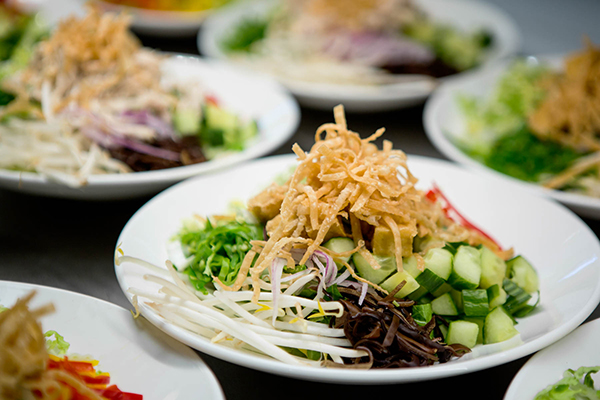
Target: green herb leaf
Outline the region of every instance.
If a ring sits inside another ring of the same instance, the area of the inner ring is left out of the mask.
[[[561,380],[554,384],[547,387],[536,395],[535,400],[596,400],[600,398],[600,391],[594,390],[594,383],[591,375],[600,371],[600,365],[593,367],[581,367],[575,371],[571,369],[566,370]],[[580,381],[583,379],[583,383]]]
[[[332,284],[334,285],[329,286],[325,291],[330,295],[333,301],[338,301],[336,300],[344,299],[344,297],[339,291],[337,284]]]
[[[181,231],[178,237],[187,256],[193,256],[194,258],[190,265],[183,272],[188,275],[190,281],[195,288],[203,293],[207,293],[205,286],[212,281],[212,276],[217,276],[226,286],[234,283],[245,256],[251,247],[250,241],[263,239],[263,229],[261,225],[238,220],[229,220],[221,221],[213,225],[209,219],[204,226],[188,226]]]
[[[236,29],[220,44],[225,51],[232,52],[241,51],[246,52],[250,51],[252,45],[256,42],[262,40],[265,36],[266,30],[269,22],[265,19],[251,18],[253,19],[247,19],[238,24]]]
[[[70,346],[70,344],[63,339],[65,338],[53,330],[49,330],[43,335],[47,338],[46,341],[46,347],[49,353],[58,357],[64,356],[67,352]],[[54,336],[54,339],[51,338]]]

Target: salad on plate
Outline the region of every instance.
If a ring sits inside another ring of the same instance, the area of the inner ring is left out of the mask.
[[[600,49],[588,41],[583,49],[564,58],[564,70],[557,71],[545,63],[534,59],[515,61],[500,78],[491,96],[484,101],[477,97],[461,94],[456,98],[465,121],[466,131],[454,139],[455,144],[470,157],[499,172],[524,181],[538,184],[548,188],[600,198],[600,179],[598,173],[600,165],[600,141],[597,136],[600,131],[600,101],[598,82],[600,74]]]
[[[289,364],[345,368],[394,368],[419,367],[448,362],[469,352],[474,347],[520,340],[514,321],[527,316],[539,303],[539,283],[536,271],[526,259],[501,246],[462,215],[436,186],[427,192],[416,189],[417,179],[408,168],[406,155],[386,140],[380,150],[373,142],[385,132],[383,128],[365,139],[348,129],[342,105],[334,108],[335,122],[324,124],[317,131],[314,145],[307,153],[297,145],[292,146],[298,160],[292,171],[283,171],[279,178],[243,205],[233,203],[230,215],[190,216],[168,243],[167,270],[126,254],[119,246],[115,255],[116,266],[126,262],[148,268],[143,279],[161,288],[157,291],[131,286],[127,289],[135,306],[149,307],[167,322],[208,339],[213,343],[262,354]]]
[[[34,291],[19,300],[10,308],[0,308],[0,398],[8,400],[111,400],[143,400],[143,395],[124,392],[115,385],[110,383],[110,374],[97,369],[98,361],[90,359],[86,356],[72,355],[68,354],[69,344],[57,331],[48,331],[44,333],[38,320],[42,316],[54,312],[54,306],[50,304],[30,311],[28,304],[35,294]]]
[[[258,133],[257,122],[239,117],[219,105],[219,99],[206,90],[199,79],[186,79],[169,71],[166,64],[171,57],[142,47],[128,29],[129,17],[108,13],[102,14],[92,7],[84,18],[71,17],[62,22],[47,40],[42,41],[36,48],[30,61],[24,68],[1,81],[0,130],[0,168],[19,171],[35,172],[55,181],[74,187],[85,185],[90,175],[128,173],[178,167],[199,163],[243,150]]]
[[[244,18],[225,35],[219,44],[222,51],[235,60],[286,79],[334,84],[344,84],[372,86],[448,76],[475,67],[482,62],[494,38],[483,29],[467,31],[458,28],[449,23],[439,22],[431,18],[412,0],[339,1],[331,0],[291,0],[282,2],[275,2],[270,12],[262,17],[251,15]]]

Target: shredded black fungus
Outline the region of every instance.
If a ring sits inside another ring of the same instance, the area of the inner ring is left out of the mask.
[[[121,147],[109,150],[112,157],[125,163],[135,172],[155,170],[177,167],[204,162],[206,158],[203,153],[197,138],[194,136],[184,136],[176,141],[172,139],[159,139],[151,143],[154,147],[172,151],[180,154],[180,160],[176,161],[169,160],[151,155],[143,154],[127,148]]]
[[[362,304],[358,305],[360,294],[358,290],[343,287],[339,287],[339,291],[344,295],[345,299],[340,301],[344,306],[345,313],[340,317],[332,320],[332,325],[337,328],[343,328],[347,339],[352,343],[353,348],[366,351],[369,356],[349,361],[344,366],[325,360],[324,365],[330,367],[361,368],[396,368],[419,367],[431,365],[437,362],[444,363],[455,357],[459,357],[471,351],[468,347],[458,344],[448,345],[443,342],[437,321],[443,324],[448,324],[444,319],[436,316],[425,326],[419,326],[413,319],[411,315],[411,307],[415,302],[406,299],[398,300],[393,297],[405,283],[401,283],[393,292],[386,296],[380,294],[370,288]]]

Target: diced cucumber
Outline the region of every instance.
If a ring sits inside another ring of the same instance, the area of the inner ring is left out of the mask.
[[[479,333],[477,339],[477,343],[482,345],[483,341],[483,331],[485,318],[481,317],[469,317],[465,316],[464,319],[465,321],[472,322],[477,324],[479,328]]]
[[[494,309],[486,316],[484,324],[484,343],[489,344],[502,342],[509,339],[518,334],[518,332],[514,325],[513,319],[502,306],[499,306]]]
[[[445,325],[439,325],[439,328],[441,332],[444,339],[445,340],[446,340],[448,333],[448,327]]]
[[[232,131],[237,129],[238,125],[238,119],[236,115],[225,110],[217,106],[207,103],[204,107],[204,118],[205,126],[212,129],[219,129],[225,131]]]
[[[424,257],[425,268],[430,270],[438,276],[445,281],[449,278],[452,270],[453,255],[447,250],[440,248],[435,248],[429,250]]]
[[[452,287],[446,283],[444,283],[435,291],[431,294],[435,297],[438,297],[452,290]]]
[[[407,258],[403,258],[403,269],[409,273],[414,278],[415,278],[422,273],[422,271],[418,269],[418,265],[416,257],[414,255],[412,256]]]
[[[418,300],[416,300],[417,304],[422,304],[431,303],[431,302],[434,298],[432,295],[427,292],[426,294],[418,298]]]
[[[531,298],[531,295],[529,294],[523,289],[513,281],[505,278],[503,282],[503,288],[506,292],[507,296],[504,306],[505,309],[512,314],[514,312],[527,304]]]
[[[244,142],[254,137],[258,134],[258,125],[256,121],[252,120],[245,125],[240,127],[240,137]]]
[[[445,280],[429,269],[425,269],[423,272],[416,277],[416,281],[423,287],[425,287],[428,291],[432,293],[439,289],[445,282]]]
[[[352,256],[352,260],[356,268],[359,275],[363,278],[373,283],[378,284],[380,283],[390,276],[393,272],[397,270],[395,258],[391,257],[382,258],[376,257],[375,258],[382,268],[376,270],[370,265],[362,255],[358,253],[354,253]]]
[[[507,299],[507,294],[505,290],[497,284],[494,284],[487,289],[488,298],[490,310],[505,303]]]
[[[490,249],[484,246],[480,251],[481,253],[481,272],[480,287],[483,289],[487,289],[495,284],[502,285],[502,282],[505,276],[507,267],[505,261],[500,258]]]
[[[529,294],[539,291],[539,279],[537,273],[530,263],[522,256],[518,256],[506,262],[507,263],[508,271],[508,277]]]
[[[382,283],[380,285],[382,288],[390,292],[396,288],[402,281],[406,281],[406,283],[403,287],[395,296],[397,298],[403,298],[405,297],[419,288],[419,285],[416,281],[410,274],[405,271],[397,272],[391,276]]]
[[[446,293],[441,296],[432,300],[431,304],[434,314],[445,316],[454,316],[458,315],[458,311],[450,294],[451,293]]]
[[[458,320],[450,322],[446,339],[447,344],[461,344],[469,348],[473,348],[477,344],[477,340],[479,333],[479,327],[476,323],[463,320]]]
[[[191,135],[196,134],[200,131],[201,125],[201,114],[200,109],[189,109],[191,108],[183,109],[177,108],[173,114],[172,118],[174,126],[177,132],[183,135]]]
[[[432,319],[433,313],[431,304],[417,304],[412,307],[412,316],[416,323],[421,326],[425,325]]]
[[[426,288],[425,288],[421,286],[422,287],[420,287],[409,295],[408,296],[409,299],[415,301],[417,301],[429,293]]]
[[[450,294],[459,312],[464,312],[464,307],[463,302],[462,291],[454,290],[456,289],[450,289]]]
[[[472,289],[476,289],[479,285],[481,274],[480,255],[478,249],[470,246],[460,246],[457,251],[454,257],[453,268],[448,280],[448,282],[455,290]]]
[[[470,290],[466,289],[462,291],[462,295],[464,311],[465,315],[475,317],[482,317],[486,316],[489,312],[489,306],[487,292],[485,289],[480,289]]]
[[[336,237],[329,240],[322,246],[329,250],[335,253],[342,253],[350,251],[354,249],[355,247],[353,240],[349,238],[341,237]],[[350,256],[343,257],[339,257],[340,263],[336,259],[336,263],[339,267],[343,262],[348,263],[350,259]]]

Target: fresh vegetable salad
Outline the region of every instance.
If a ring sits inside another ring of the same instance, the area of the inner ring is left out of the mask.
[[[249,140],[257,136],[258,128],[254,120],[245,121],[221,106],[218,99],[206,90],[198,79],[182,79],[166,68],[167,57],[142,47],[128,29],[129,19],[125,15],[102,14],[93,7],[84,18],[72,17],[62,22],[48,39],[38,45],[27,67],[1,81],[6,98],[0,109],[0,168],[36,172],[56,181],[72,186],[84,185],[90,175],[147,171],[194,164],[244,149]]]
[[[600,184],[598,170],[600,163],[600,142],[598,138],[600,123],[597,116],[600,109],[600,98],[597,93],[598,79],[600,72],[600,49],[588,42],[585,49],[566,58],[564,72],[557,72],[538,62],[517,61],[500,77],[494,92],[487,101],[464,95],[457,97],[466,122],[466,134],[457,140],[458,146],[471,156],[491,168],[505,174],[525,181],[538,183],[549,188],[579,193],[596,197],[600,197]]]
[[[110,383],[110,374],[96,370],[99,361],[67,356],[69,345],[60,334],[54,331],[49,331],[44,334],[38,321],[41,316],[53,312],[54,308],[51,304],[34,310],[28,309],[28,304],[35,293],[33,292],[19,300],[12,308],[0,311],[0,398],[7,400],[35,399],[48,400],[144,400],[142,395],[124,392],[115,385]]]
[[[210,339],[214,343],[260,352],[288,364],[349,368],[393,368],[418,367],[447,362],[470,351],[474,346],[503,342],[518,335],[515,319],[528,316],[539,300],[539,283],[536,271],[524,256],[516,256],[464,217],[436,187],[426,193],[415,188],[418,181],[408,168],[406,155],[386,140],[380,150],[373,142],[384,133],[384,128],[364,139],[347,128],[342,105],[334,108],[335,122],[322,125],[316,132],[316,142],[308,152],[296,145],[292,146],[298,161],[291,175],[268,186],[231,215],[192,216],[168,245],[167,271],[117,251],[115,263],[134,262],[149,269],[144,279],[162,286],[159,293],[129,287],[136,305],[139,298],[170,323]]]
[[[484,31],[464,32],[448,24],[433,21],[411,0],[344,1],[328,0],[291,0],[279,3],[266,18],[250,17],[239,23],[221,44],[222,49],[235,58],[285,78],[332,83],[365,85],[375,85],[395,82],[398,75],[410,74],[443,77],[475,67],[482,62],[493,38]]]

